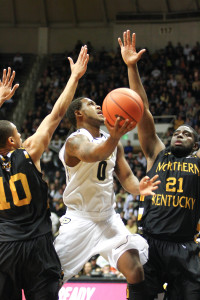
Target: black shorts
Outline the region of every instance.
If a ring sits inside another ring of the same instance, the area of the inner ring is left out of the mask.
[[[13,300],[22,299],[21,291],[23,288],[27,300],[58,300],[59,281],[61,277],[61,265],[53,245],[52,233],[47,234],[27,241],[3,242],[0,243],[0,299]]]
[[[167,299],[172,300],[200,300],[200,246],[196,243],[192,241],[190,242],[178,243],[160,240],[158,240],[144,234],[144,235],[149,245],[149,261],[144,265],[145,279],[149,291],[149,295],[153,296],[163,292],[163,284],[167,282]]]

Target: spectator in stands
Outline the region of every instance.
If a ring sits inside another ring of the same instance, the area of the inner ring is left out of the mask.
[[[133,145],[132,145],[130,140],[127,140],[127,145],[124,146],[124,152],[126,156],[129,152],[133,153],[134,148]]]
[[[137,221],[137,217],[133,215],[130,217],[129,218],[127,222],[126,228],[132,233],[130,234],[134,234],[138,232]]]
[[[195,102],[195,97],[193,97],[191,91],[188,91],[187,96],[184,100],[184,104],[186,104],[187,103],[189,107],[193,106]]]
[[[143,166],[145,170],[146,168],[146,163],[147,165],[146,159],[142,152],[143,151],[139,151],[136,157],[136,158],[140,164],[141,163]]]
[[[103,266],[102,271],[102,276],[105,278],[112,278],[117,277],[115,273],[111,271],[111,266],[109,264],[105,264],[107,265]]]
[[[174,123],[174,130],[175,130],[180,126],[184,124],[184,120],[182,116],[183,115],[179,113],[178,117],[174,120],[173,125]]]
[[[90,260],[91,264],[92,270],[96,270],[98,268],[99,270],[100,267],[97,263],[97,259],[99,255],[95,255],[97,256],[92,256]]]
[[[51,147],[54,151],[58,153],[61,148],[63,144],[63,142],[60,137],[59,134],[55,134],[51,142]]]
[[[91,277],[92,267],[92,266],[91,262],[86,262],[84,265],[82,273],[80,276],[81,277]]]
[[[43,170],[47,173],[52,172],[53,166],[53,150],[52,152],[48,146],[47,148],[44,152],[41,159],[41,166]]]
[[[17,52],[13,58],[13,68],[18,72],[22,70],[23,66],[23,58],[22,54],[18,52],[18,54]]]

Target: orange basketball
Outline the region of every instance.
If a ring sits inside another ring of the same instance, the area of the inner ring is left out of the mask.
[[[135,127],[142,117],[144,109],[143,102],[140,96],[134,91],[128,88],[118,88],[114,90],[113,90],[109,93],[108,93],[103,102],[102,109],[104,117],[107,119],[108,123],[112,126],[114,126],[117,117],[121,117],[120,126],[122,126],[125,120],[128,119],[132,122],[133,122],[133,128]]]

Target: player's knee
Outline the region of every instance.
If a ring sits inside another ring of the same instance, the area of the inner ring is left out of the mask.
[[[143,268],[140,262],[136,262],[132,268],[128,270],[126,277],[128,283],[132,284],[140,282],[144,280],[144,273]]]

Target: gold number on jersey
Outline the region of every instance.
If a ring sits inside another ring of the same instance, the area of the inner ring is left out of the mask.
[[[169,192],[177,192],[182,193],[183,191],[183,178],[179,178],[178,180],[175,177],[170,177],[166,179],[167,182],[166,187],[166,191]],[[178,188],[176,187],[177,183],[177,181],[178,181]]]
[[[3,183],[3,177],[0,177],[0,210],[10,209],[9,208],[11,207],[9,202],[6,202],[6,197],[4,188]]]
[[[19,207],[25,205],[30,204],[32,198],[26,175],[22,173],[18,173],[16,174],[11,176],[9,182],[9,186],[12,194],[14,206],[15,205]],[[11,208],[11,207],[10,203],[6,201],[6,197],[4,188],[3,183],[3,179],[4,178],[0,177],[0,210],[3,210]],[[20,181],[22,185],[24,192],[26,196],[24,199],[19,199],[19,198],[16,187],[15,182],[18,182],[16,181]]]

